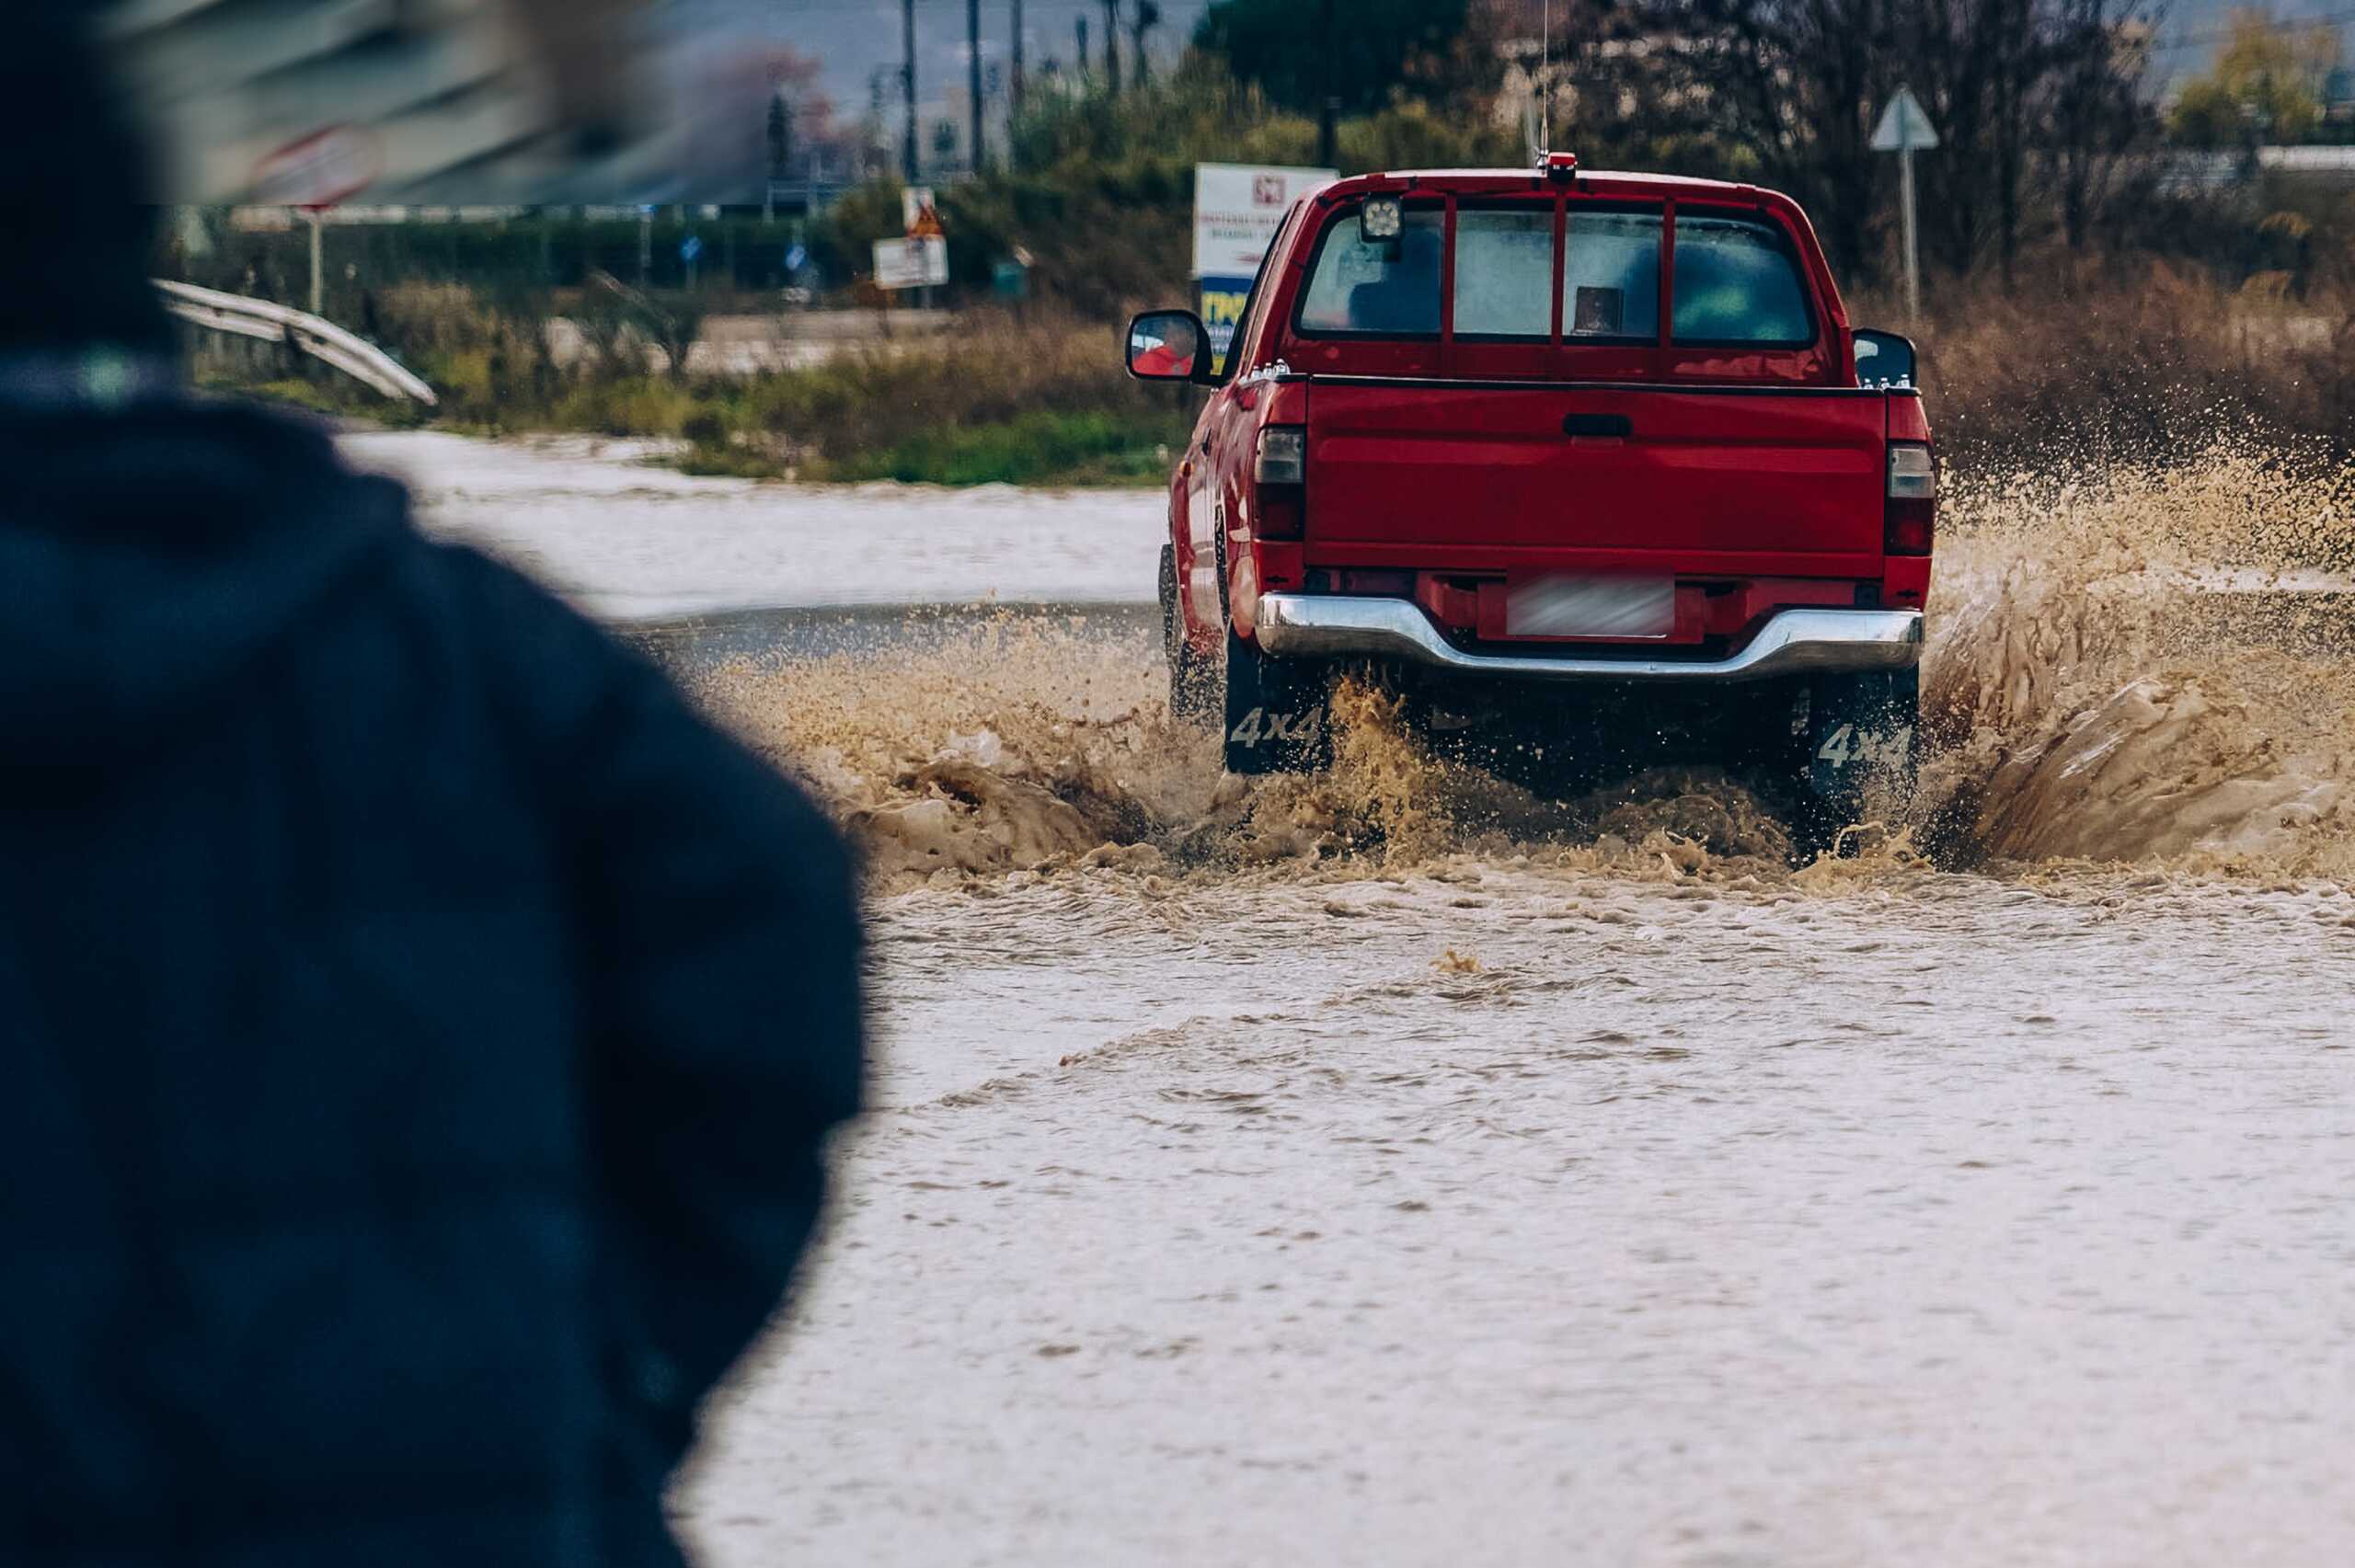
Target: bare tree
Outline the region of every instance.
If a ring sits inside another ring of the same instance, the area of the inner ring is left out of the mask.
[[[1159,28],[1163,20],[1162,9],[1157,0],[1135,0],[1130,28],[1132,44],[1131,58],[1134,82],[1141,86],[1150,81],[1151,70],[1146,43],[1148,34]]]
[[[1900,85],[1912,87],[1928,109],[1942,136],[1939,151],[1921,160],[1925,243],[1937,264],[1959,272],[1991,260],[2009,270],[2035,216],[2056,205],[2069,243],[2085,244],[2120,160],[2147,136],[2151,119],[2137,91],[2143,0],[1588,0],[1557,56],[1580,134],[1599,131],[1606,145],[1759,180],[1788,190],[1809,207],[1835,261],[1856,273],[1877,273],[1888,173],[1868,143],[1877,114]]]
[[[2149,144],[2156,130],[2154,108],[2136,86],[2146,71],[2151,23],[2131,0],[2060,0],[2054,22],[2060,30],[2062,64],[2051,86],[2053,143],[2062,235],[2071,250],[2084,250],[2091,244],[2097,219],[2117,208],[2137,153]]]

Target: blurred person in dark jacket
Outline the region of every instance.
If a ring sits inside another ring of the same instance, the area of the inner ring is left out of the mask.
[[[228,1568],[677,1563],[660,1494],[692,1438],[695,1406],[768,1320],[821,1209],[823,1135],[856,1108],[861,1051],[852,875],[837,834],[791,785],[693,714],[661,675],[506,568],[419,535],[396,485],[348,472],[321,431],[253,410],[193,403],[178,389],[171,334],[145,282],[148,212],[130,204],[138,160],[64,12],[37,2],[0,24],[0,1563],[37,1565],[199,1562]]]

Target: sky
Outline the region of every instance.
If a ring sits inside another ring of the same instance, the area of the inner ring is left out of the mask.
[[[844,120],[856,120],[869,100],[871,76],[879,69],[897,72],[902,57],[901,0],[670,0],[684,25],[718,27],[735,35],[779,41],[821,62],[826,87]],[[965,0],[915,0],[920,96],[936,103],[952,82],[961,87],[966,73],[967,10]],[[1086,16],[1090,26],[1091,53],[1101,62],[1102,0],[1024,0],[1027,66],[1037,71],[1050,59],[1069,63],[1074,54],[1076,19]],[[1149,45],[1157,58],[1172,59],[1183,49],[1209,0],[1161,0],[1165,20]],[[1004,60],[1009,48],[1012,0],[981,0],[984,62]],[[897,98],[896,76],[888,88]]]
[[[871,77],[878,69],[896,71],[901,58],[901,0],[667,0],[684,25],[716,27],[738,37],[779,40],[821,61],[827,88],[844,120],[856,120],[868,103]],[[2159,47],[2156,63],[2161,78],[2199,73],[2214,54],[2229,10],[2243,0],[2157,0]],[[966,7],[964,0],[916,0],[920,90],[926,103],[938,103],[951,83],[961,83],[965,70]],[[1028,61],[1035,70],[1050,59],[1070,62],[1074,49],[1074,21],[1084,16],[1090,21],[1092,52],[1100,62],[1102,0],[1024,0]],[[1162,0],[1165,21],[1155,40],[1155,53],[1167,60],[1181,51],[1210,0]],[[2355,42],[2355,0],[2280,0],[2269,8],[2277,22],[2326,16],[2346,24]],[[984,60],[1003,60],[1007,44],[1012,0],[982,0]]]

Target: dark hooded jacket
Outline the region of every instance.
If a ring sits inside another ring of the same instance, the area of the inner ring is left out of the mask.
[[[838,836],[792,786],[691,713],[660,673],[504,567],[418,535],[396,484],[347,473],[319,431],[248,411],[166,407],[0,418],[0,1562],[14,1565],[577,1564],[672,1562],[659,1489],[690,1441],[693,1408],[771,1312],[819,1210],[821,1135],[856,1108],[860,1054],[851,877]]]

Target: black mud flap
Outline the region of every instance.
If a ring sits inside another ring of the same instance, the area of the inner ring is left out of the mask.
[[[1223,686],[1224,765],[1229,773],[1245,775],[1320,772],[1331,764],[1330,671],[1318,661],[1269,658],[1228,629]]]
[[[1810,807],[1808,836],[1823,848],[1832,847],[1840,830],[1906,800],[1913,794],[1918,765],[1918,670],[1908,669],[1818,679],[1809,684],[1804,730],[1806,794]]]
[[[1196,654],[1186,638],[1175,570],[1173,547],[1165,544],[1161,553],[1159,594],[1162,615],[1164,649],[1169,678],[1169,705],[1173,716],[1180,720],[1207,724],[1217,716],[1213,662]]]

